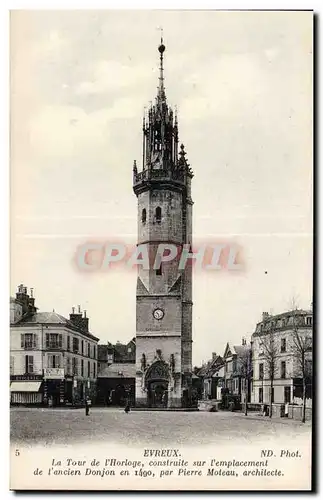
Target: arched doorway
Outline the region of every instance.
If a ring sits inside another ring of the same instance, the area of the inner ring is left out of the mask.
[[[147,402],[149,407],[159,407],[159,408],[168,406],[168,396],[169,374],[169,368],[167,364],[160,360],[152,364],[147,371],[145,379],[146,383],[147,391]]]
[[[168,382],[164,381],[153,381],[148,383],[148,403],[150,407],[167,407],[168,397]]]

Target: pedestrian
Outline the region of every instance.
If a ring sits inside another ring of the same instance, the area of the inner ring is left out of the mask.
[[[124,410],[126,414],[127,412],[127,415],[130,411],[130,406],[129,402],[127,402]]]
[[[89,413],[91,402],[88,398],[86,398],[85,403],[85,411],[87,417],[89,414]]]
[[[285,404],[285,409],[284,414],[285,412],[285,417],[288,418],[289,408],[289,404],[287,401]]]

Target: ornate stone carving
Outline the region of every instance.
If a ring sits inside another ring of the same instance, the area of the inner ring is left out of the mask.
[[[154,362],[146,372],[146,382],[150,380],[169,380],[169,368],[168,364],[161,360],[157,360],[159,361]]]
[[[155,360],[161,360],[159,361],[163,360],[162,353],[163,352],[159,349],[157,349],[156,352],[155,356]]]

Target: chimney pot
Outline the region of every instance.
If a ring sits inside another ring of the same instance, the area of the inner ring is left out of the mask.
[[[88,317],[86,315],[86,310],[84,310],[84,318]]]
[[[78,313],[81,313],[81,308],[79,304],[78,307]]]
[[[75,312],[75,307],[72,307],[72,314],[76,313]]]
[[[263,321],[267,319],[268,319],[269,315],[269,313],[268,312],[264,312],[263,311],[262,316]]]

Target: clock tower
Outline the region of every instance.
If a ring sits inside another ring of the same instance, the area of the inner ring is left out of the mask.
[[[190,405],[192,366],[192,269],[188,262],[184,269],[179,269],[179,259],[163,263],[156,269],[151,265],[149,270],[138,265],[136,300],[136,406],[157,407],[185,407]],[[178,128],[177,117],[167,103],[164,85],[163,59],[165,47],[162,40],[158,49],[160,56],[160,69],[158,90],[155,102],[149,109],[143,120],[143,146],[142,165],[139,170],[135,160],[133,168],[133,188],[138,200],[138,245],[146,245],[149,256],[155,256],[159,244],[171,244],[177,246],[179,256],[184,244],[192,245],[192,214],[191,183],[193,173],[188,164],[183,144],[178,148]]]

